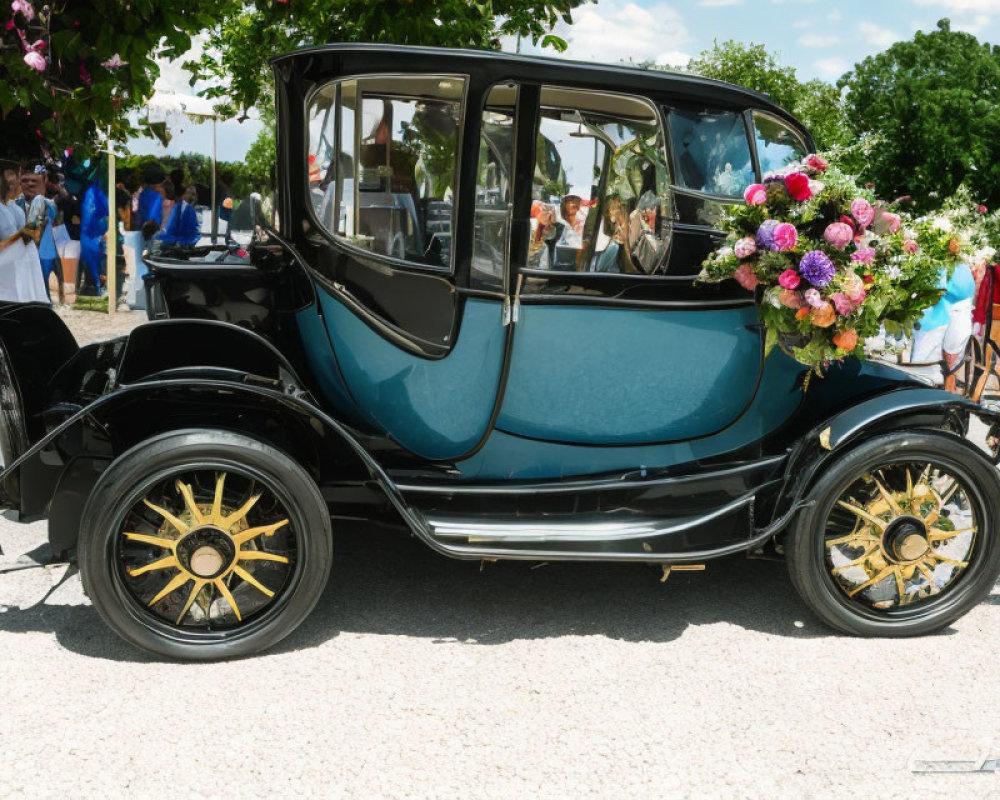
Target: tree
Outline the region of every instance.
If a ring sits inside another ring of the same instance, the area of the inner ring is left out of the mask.
[[[766,94],[776,103],[796,116],[811,132],[820,150],[845,144],[848,138],[838,88],[817,79],[802,83],[798,79],[794,68],[780,65],[776,55],[769,53],[762,44],[745,44],[730,40],[721,44],[716,41],[711,48],[689,62],[687,70],[703,76],[726,81]]]
[[[882,196],[912,195],[921,207],[933,207],[966,181],[978,199],[992,207],[1000,205],[1000,49],[981,43],[971,34],[951,30],[949,21],[943,18],[932,33],[918,32],[912,41],[898,42],[883,53],[866,58],[841,79],[840,85],[846,89],[846,107],[848,123],[855,135],[870,134],[879,137],[879,146],[871,152],[866,172]]]
[[[199,60],[186,64],[196,76],[213,84],[206,96],[230,99],[225,111],[233,115],[267,100],[270,83],[268,58],[299,47],[330,42],[368,42],[498,49],[501,35],[519,35],[561,51],[567,44],[549,32],[560,21],[571,22],[571,11],[585,0],[362,0],[250,0],[212,29],[205,52]]]
[[[223,8],[229,7],[231,0],[128,0],[64,0],[58,3],[44,0],[14,0],[0,6],[0,141],[7,156],[36,157],[47,149],[57,154],[67,147],[86,151],[98,132],[109,128],[117,141],[135,132],[125,113],[141,105],[151,94],[159,72],[156,57],[177,58],[191,48],[191,35],[212,25]]]

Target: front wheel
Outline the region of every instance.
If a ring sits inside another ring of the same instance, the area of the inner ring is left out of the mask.
[[[996,470],[971,444],[947,434],[932,432],[906,432],[883,435],[862,444],[828,465],[808,496],[815,503],[804,511],[787,542],[786,553],[791,579],[805,602],[828,626],[853,635],[894,637],[919,635],[935,631],[957,620],[989,594],[1000,573],[1000,547],[996,527],[1000,498],[1000,481]]]
[[[157,655],[190,660],[210,660],[241,656],[269,647],[291,632],[311,611],[325,586],[331,566],[330,513],[315,483],[300,465],[270,445],[240,434],[213,430],[169,432],[140,444],[117,458],[95,484],[83,516],[78,546],[79,564],[85,590],[104,621],[127,641]]]

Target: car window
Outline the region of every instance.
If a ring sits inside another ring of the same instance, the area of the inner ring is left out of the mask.
[[[737,197],[755,180],[755,173],[745,126],[742,115],[736,112],[713,110],[694,110],[672,109],[669,114],[671,143],[674,153],[675,181],[678,186],[695,191],[717,195]]]
[[[642,98],[542,87],[532,197],[528,268],[569,272],[653,274],[662,267],[669,246],[671,216],[669,182],[662,131],[656,110]]]
[[[311,97],[308,114],[309,133],[308,176],[310,197],[317,220],[329,232],[351,244],[371,252],[425,266],[451,267],[451,245],[464,88],[464,78],[387,76],[355,79],[328,84]]]
[[[791,163],[800,160],[807,155],[806,147],[799,135],[786,125],[771,117],[755,111],[753,115],[756,147],[762,175],[779,170]]]
[[[509,226],[509,205],[511,201],[511,178],[513,171],[514,133],[514,109],[516,101],[516,87],[503,85],[494,88],[488,95],[482,117],[479,145],[475,202],[475,232],[473,248],[471,281],[474,288],[493,289],[502,288]]]

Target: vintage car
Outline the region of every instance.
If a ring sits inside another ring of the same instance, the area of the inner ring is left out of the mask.
[[[850,359],[805,382],[806,369],[777,349],[766,358],[754,297],[736,284],[697,284],[701,261],[719,241],[718,215],[751,182],[812,150],[809,133],[763,95],[695,76],[481,52],[383,46],[331,45],[297,51],[274,60],[278,117],[277,193],[255,207],[247,257],[210,249],[148,255],[151,321],[123,338],[80,348],[56,314],[42,306],[0,307],[2,501],[26,520],[47,516],[52,551],[76,555],[86,592],[105,621],[126,640],[155,654],[184,659],[213,659],[257,652],[288,635],[314,607],[331,570],[331,518],[370,519],[400,523],[436,552],[459,559],[646,561],[669,570],[763,548],[786,557],[793,583],[818,617],[839,632],[871,636],[917,636],[949,625],[988,595],[1000,571],[1000,483],[993,459],[965,438],[971,416],[983,419],[995,444],[1000,414],[886,366]]]

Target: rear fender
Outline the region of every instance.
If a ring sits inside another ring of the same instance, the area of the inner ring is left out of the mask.
[[[303,399],[263,386],[216,380],[174,379],[124,387],[102,397],[63,422],[2,474],[2,484],[19,474],[26,485],[31,484],[31,495],[24,494],[22,512],[28,517],[49,514],[49,538],[54,552],[63,552],[74,546],[78,535],[80,515],[96,481],[115,457],[159,433],[175,430],[213,428],[242,432],[278,447],[302,464],[320,485],[380,483],[384,473],[348,430]]]

